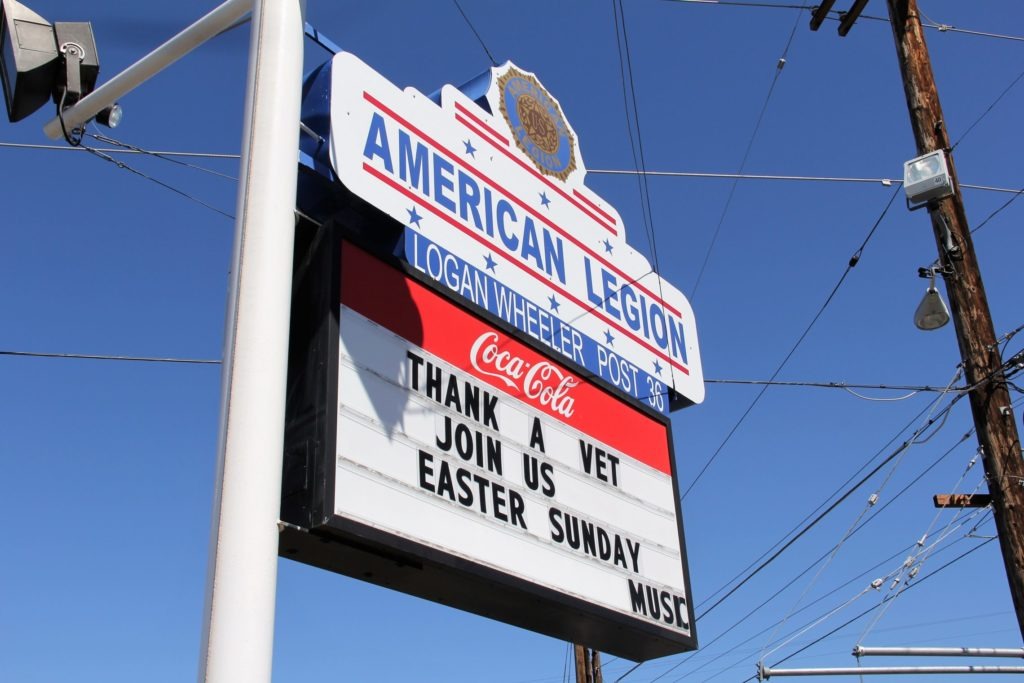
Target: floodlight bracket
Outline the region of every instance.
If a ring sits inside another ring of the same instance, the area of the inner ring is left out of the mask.
[[[72,106],[94,90],[99,71],[99,62],[91,24],[87,22],[55,22],[54,27],[56,40],[63,64],[63,69],[59,71],[53,87],[53,100],[62,110]]]

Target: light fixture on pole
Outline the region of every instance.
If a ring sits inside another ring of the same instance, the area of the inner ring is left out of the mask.
[[[950,313],[945,303],[935,285],[935,278],[939,268],[921,268],[918,275],[923,278],[930,278],[930,282],[922,299],[914,313],[914,324],[919,329],[927,331],[938,329],[946,325],[950,319]]]
[[[99,62],[91,24],[87,22],[56,22],[52,24],[16,0],[0,0],[0,77],[9,121],[17,122],[34,113],[51,99],[57,105],[59,113],[75,104],[94,90],[99,72]],[[120,121],[120,110],[112,108],[96,118],[97,122],[113,127]]]
[[[904,162],[904,187],[908,208],[914,210],[926,206],[928,202],[953,195],[952,180],[944,150],[937,150]]]

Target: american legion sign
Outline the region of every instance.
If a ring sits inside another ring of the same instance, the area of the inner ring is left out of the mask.
[[[300,203],[307,216],[297,237],[282,519],[281,555],[640,661],[695,648],[696,640],[668,410],[703,401],[703,380],[693,312],[681,292],[654,273],[645,257],[628,246],[621,216],[587,188],[578,141],[559,104],[533,75],[506,63],[460,88],[447,86],[432,96],[397,87],[351,54],[341,53],[311,75],[304,90],[304,166],[300,170]]]

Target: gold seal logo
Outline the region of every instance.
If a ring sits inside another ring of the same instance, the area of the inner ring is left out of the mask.
[[[517,147],[528,156],[540,172],[564,181],[576,167],[575,152],[575,139],[558,104],[540,84],[532,74],[526,74],[511,67],[497,80],[500,94],[500,111],[513,134]]]

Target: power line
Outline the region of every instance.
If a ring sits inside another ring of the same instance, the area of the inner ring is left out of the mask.
[[[926,385],[904,385],[858,384],[839,382],[811,382],[783,381],[769,382],[761,380],[706,379],[705,383],[752,385],[768,384],[775,386],[846,389],[853,388],[923,392],[943,392],[943,389]],[[123,356],[113,355],[66,353],[55,353],[7,350],[0,350],[0,355],[31,357],[114,360],[204,364],[220,364],[221,360],[211,359],[199,359],[164,357]]]
[[[637,172],[641,201],[642,214],[652,258],[653,271],[659,272],[656,244],[646,167],[637,99],[623,5],[621,0],[612,0],[624,104],[625,114],[634,166]],[[659,279],[658,283],[660,291],[661,283]]]
[[[827,555],[827,553],[811,564],[768,598],[754,608],[709,642],[702,644],[702,650],[706,652],[708,647],[719,640],[755,614],[790,587]],[[855,576],[805,605],[793,614],[798,614],[810,608],[841,590],[858,579],[902,555],[909,551],[913,545],[901,549],[884,560],[861,572]],[[683,675],[681,679],[686,677],[730,654],[730,650],[723,652]],[[734,646],[733,650],[750,642],[780,624],[779,620]],[[667,675],[692,658],[692,655],[678,663],[651,681],[652,683]]]
[[[891,453],[829,506],[784,544],[773,554],[734,586],[722,597],[698,616],[698,620],[706,616],[721,604],[755,576],[773,562],[799,539],[813,528],[858,489],[880,471],[884,466],[903,453],[913,445],[913,438],[906,441]],[[940,414],[944,414],[948,412],[962,395],[958,395]],[[929,420],[928,424],[921,428],[915,433],[915,437],[920,434],[922,430],[930,426],[934,420]]]
[[[178,188],[136,169],[106,153],[85,145],[81,145],[85,150],[98,157],[113,164],[119,168],[130,172],[154,183],[229,219],[234,220],[234,216],[213,206],[198,198]]]
[[[949,151],[952,153],[960,143],[992,110],[1002,99],[1024,76],[1024,70],[996,97],[996,98],[974,122],[965,130],[951,147]]]
[[[110,154],[143,154],[164,157],[186,157],[220,159],[236,160],[240,159],[240,155],[235,153],[218,153],[144,150],[136,148],[131,149],[115,148],[93,148],[99,151]],[[87,152],[85,148],[60,145],[0,142],[0,148],[32,149],[39,150],[74,152]]]
[[[807,9],[805,5],[769,3],[765,2],[748,2],[740,0],[665,0],[679,4],[717,5],[731,7],[759,8],[793,10]],[[1024,37],[988,32],[958,28],[951,25],[928,21],[932,23],[921,22],[923,27],[941,32],[959,33],[969,35],[1014,41],[1024,42]],[[862,14],[859,19],[871,20],[889,23],[889,18]],[[843,12],[832,10],[828,19],[839,21]]]
[[[237,178],[233,176],[211,169],[182,161],[172,156],[157,152],[149,151],[134,145],[129,144],[101,134],[87,133],[85,134],[99,141],[115,145],[119,148],[141,154],[155,157],[171,163],[210,174],[218,177],[237,182]]]
[[[651,683],[664,677],[703,652],[707,652],[709,647],[742,624],[790,587],[834,550],[830,549],[812,562],[767,599],[738,619],[730,626],[710,641],[703,644],[701,650],[689,653],[681,660],[664,672],[652,679]],[[869,573],[890,562],[914,548],[916,543],[902,548],[888,557],[841,583],[797,610],[793,614],[799,614],[808,610]],[[735,645],[728,651],[719,654],[673,681],[680,681],[716,661],[734,652],[739,648],[780,625],[784,621],[780,619]],[[968,537],[964,536],[943,548],[935,554],[946,551]],[[850,535],[851,536],[869,523],[878,513],[861,523]]]
[[[93,354],[36,352],[9,350],[0,350],[0,356],[9,356],[43,358],[77,359],[98,360],[142,362],[161,363],[190,364],[200,364],[219,365],[222,361],[214,359],[201,359],[166,357],[155,357]]]
[[[769,382],[774,381],[778,375],[792,357],[831,302],[849,274],[859,261],[866,246],[891,207],[899,191],[897,188],[858,249],[850,259],[843,273],[836,284],[811,321],[770,377]],[[744,412],[680,498],[684,499],[699,481],[755,407],[768,389],[769,385],[765,385]]]
[[[497,66],[498,64],[495,58],[470,20],[457,0],[453,0],[454,3],[457,9],[489,58],[493,66]]]
[[[943,461],[968,439],[975,430],[972,428],[938,458],[934,461],[912,480],[908,483],[897,493],[893,496],[884,504],[873,512],[869,517],[865,519],[849,534],[851,537],[860,531],[875,519],[886,509],[907,492],[926,475]],[[730,627],[726,632],[731,631],[750,616],[768,603],[824,559],[833,551],[831,549],[811,562],[797,575],[780,589],[771,597]],[[837,587],[796,611],[795,614],[799,614],[847,585],[858,577],[854,578]],[[777,625],[777,623],[767,627],[758,633],[752,636],[738,645],[739,646],[749,642]],[[873,568],[861,573],[859,577],[875,568]],[[907,551],[904,549],[895,554],[898,555]],[[714,659],[719,659],[727,653],[723,653]],[[680,662],[671,669],[676,668],[684,662]],[[892,559],[895,555],[882,562],[887,562]],[[704,645],[705,650],[710,643]],[[954,542],[955,543],[964,539],[962,538]],[[715,638],[712,642],[716,641],[720,638]],[[914,548],[915,543],[909,547]],[[947,546],[944,550],[952,546]]]
[[[595,169],[587,168],[587,174],[624,175],[637,175],[718,179],[769,180],[807,182],[825,182],[894,185],[903,183],[901,179],[852,177],[766,174],[747,174],[707,172],[659,171],[646,170],[642,171],[627,169]],[[135,148],[113,148],[94,148],[110,155],[126,154],[145,155],[161,157],[205,158],[227,160],[238,160],[241,155],[234,153],[216,153],[160,150],[146,150]],[[86,149],[64,145],[0,142],[0,148],[73,152],[86,152]],[[964,183],[959,183],[960,188],[1010,194],[1018,194],[1021,190],[1010,188]],[[198,169],[209,170],[202,167],[194,167]]]
[[[744,574],[792,535],[816,513],[824,507],[826,503],[838,494],[849,484],[904,432],[922,416],[930,407],[926,407],[919,412],[873,456],[810,513],[756,560],[749,565],[712,594],[709,599],[714,597]],[[944,424],[954,404],[965,394],[960,389],[952,402],[937,415],[931,418],[914,432],[896,451],[892,453],[866,477],[862,478],[850,492],[861,486],[888,461],[911,446],[922,443],[918,438],[940,420],[939,429]],[[859,531],[904,494],[919,480],[969,438],[974,432],[973,428],[965,434],[948,450],[900,491],[851,532],[851,536]],[[812,563],[803,573],[830,553],[827,553]]]
[[[948,562],[915,583],[905,585],[898,593],[888,596],[883,602],[868,609],[822,636],[771,665],[774,667],[787,661],[860,619],[890,600],[902,593],[916,586],[920,585],[930,578],[988,544],[995,538],[986,540]],[[756,675],[747,679],[742,683],[747,683],[757,679]]]
[[[1021,190],[1016,191],[1013,197],[1012,197],[994,211],[979,224],[970,231],[972,235],[977,232],[998,214],[1006,208],[1023,194],[1024,194],[1024,188],[1019,189]]]
[[[704,383],[734,385],[758,385],[845,389],[868,389],[908,391],[916,393],[928,392],[947,393],[950,389],[924,385],[896,385],[874,384],[861,384],[842,382],[781,381],[777,380],[712,379],[711,379],[705,378]],[[957,392],[960,389],[952,389]]]
[[[612,0],[612,4],[616,35],[616,44],[619,58],[625,114],[634,166],[639,173],[638,177],[641,201],[642,215],[651,256],[652,270],[657,273],[660,269],[653,213],[647,176],[642,131],[636,93],[624,8],[621,0]],[[664,298],[662,282],[660,276],[656,281],[659,297]]]
[[[140,154],[154,156],[175,163],[233,180],[235,179],[215,171],[176,160],[170,157],[180,156],[212,158],[238,158],[238,155],[180,152],[158,152],[147,150],[103,136],[90,134],[90,136],[121,147],[110,149],[96,148],[79,143],[69,147],[50,145],[11,143],[0,143],[0,147],[31,149],[62,150],[73,150],[87,152],[154,183],[227,218],[234,220],[233,215],[221,210],[182,190],[143,172],[125,163],[114,158],[112,154]]]
[[[742,174],[747,162],[775,88],[786,62],[786,56],[795,37],[797,27],[803,12],[798,14],[781,56],[776,63],[776,70],[747,145],[736,174]],[[713,233],[702,263],[691,291],[691,301],[695,300],[700,285],[711,255],[727,215],[738,184],[738,180],[733,180],[717,225]]]
[[[644,174],[651,176],[722,179],[763,180],[820,182],[880,184],[887,187],[895,185],[902,185],[903,181],[899,179],[831,176],[816,176],[794,175],[701,172],[666,171],[648,171]],[[972,184],[960,183],[958,187],[979,190],[1006,193],[1018,193],[1017,189]],[[587,174],[628,175],[633,175],[641,172],[625,169],[588,169]]]

